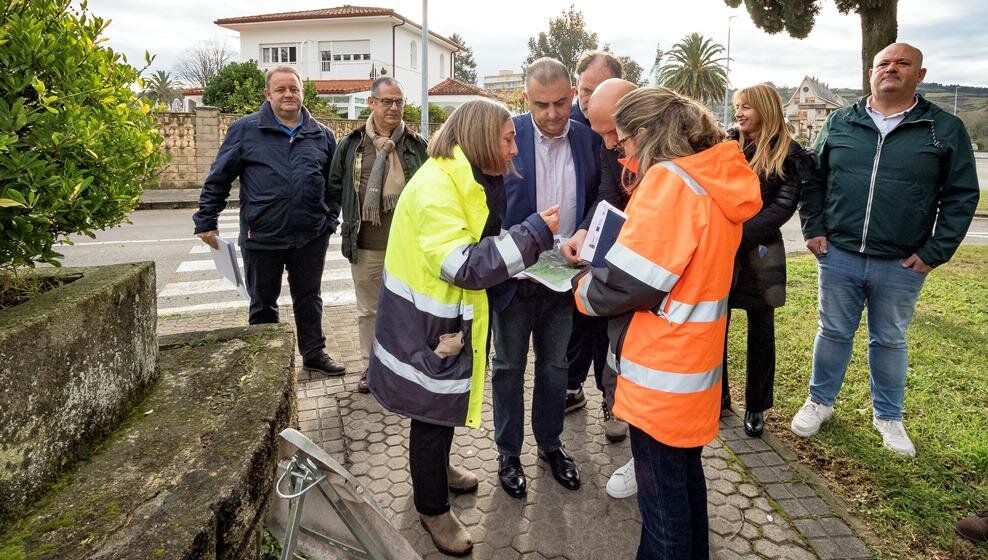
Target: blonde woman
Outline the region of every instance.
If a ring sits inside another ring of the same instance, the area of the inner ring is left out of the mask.
[[[733,97],[738,125],[728,135],[739,143],[750,166],[760,179],[762,210],[744,224],[742,239],[736,256],[735,283],[731,291],[729,308],[746,310],[748,319],[744,427],[745,433],[751,437],[760,437],[764,428],[763,412],[773,406],[775,357],[774,309],[785,304],[786,260],[781,228],[793,215],[796,210],[803,184],[816,179],[816,169],[811,154],[793,140],[784,120],[781,99],[773,86],[760,84],[738,90]],[[722,409],[729,409],[731,400],[728,383],[727,350],[725,344],[722,390]]]
[[[556,207],[532,215],[502,234],[501,221],[506,203],[502,176],[512,170],[511,162],[517,151],[513,121],[505,107],[482,99],[461,105],[429,142],[428,159],[408,182],[395,209],[385,257],[383,280],[368,373],[368,389],[385,408],[410,418],[409,457],[414,502],[422,523],[440,552],[461,557],[472,552],[472,538],[450,508],[448,494],[474,492],[479,482],[475,474],[448,462],[455,426],[479,427],[489,343],[489,310],[486,289],[503,282],[535,262],[541,252],[551,248],[558,223]]]
[[[751,171],[736,142],[727,142],[709,111],[694,101],[664,88],[647,86],[624,95],[614,115],[618,140],[628,159],[627,170],[636,173],[626,211],[628,217],[617,240],[605,257],[606,267],[594,268],[577,282],[574,291],[581,313],[610,317],[607,368],[618,376],[613,413],[629,423],[642,526],[637,559],[707,560],[709,553],[706,490],[700,451],[718,435],[722,355],[726,326],[726,301],[732,281],[735,253],[741,238],[742,223],[756,214],[760,207],[757,176]]]

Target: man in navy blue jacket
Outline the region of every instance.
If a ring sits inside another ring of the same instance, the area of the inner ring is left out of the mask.
[[[243,117],[230,126],[201,192],[198,211],[194,216],[195,234],[216,250],[218,214],[225,208],[233,180],[240,178],[240,233],[238,242],[243,256],[246,285],[250,297],[249,324],[278,323],[278,303],[283,273],[287,268],[295,318],[299,351],[305,367],[330,375],[342,375],[346,368],[326,355],[322,321],[321,280],[330,233],[336,229],[341,203],[327,187],[329,169],[336,143],[333,133],[312,117],[303,106],[302,81],[296,69],[289,67],[277,67],[267,71],[265,87],[266,101],[258,112]]]
[[[532,411],[532,425],[540,456],[547,461],[554,477],[564,487],[575,490],[581,485],[578,468],[561,443],[567,383],[566,351],[571,329],[574,304],[571,293],[558,293],[529,280],[511,280],[491,290],[495,354],[492,377],[494,404],[495,439],[499,450],[499,477],[503,489],[511,496],[522,497],[527,493],[527,484],[520,460],[524,434],[524,375],[531,335],[535,352],[535,381]],[[501,227],[507,228],[521,222],[534,212],[559,206],[559,235],[564,238],[573,234],[583,220],[590,205],[596,200],[599,177],[600,141],[587,126],[570,120],[569,115],[574,94],[568,70],[558,60],[543,58],[533,62],[526,71],[525,98],[532,111],[514,118],[518,153],[513,162],[519,174],[505,177],[507,207]]]

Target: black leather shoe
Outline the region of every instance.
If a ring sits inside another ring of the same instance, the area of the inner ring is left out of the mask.
[[[522,498],[526,496],[527,492],[527,481],[519,457],[515,456],[499,456],[498,460],[499,464],[499,470],[498,474],[501,486],[509,496],[516,498]]]
[[[303,362],[303,367],[307,369],[319,372],[329,376],[338,376],[343,375],[346,371],[346,367],[340,363],[334,360],[324,353],[322,353],[316,358],[307,360]]]
[[[764,427],[763,412],[754,412],[746,410],[744,420],[744,430],[747,435],[751,437],[761,437]]]
[[[559,449],[549,452],[545,452],[540,448],[538,452],[539,457],[546,461],[549,465],[553,475],[556,480],[567,489],[574,490],[578,489],[581,484],[579,472],[575,463],[571,456],[566,452],[564,448],[560,447]]]

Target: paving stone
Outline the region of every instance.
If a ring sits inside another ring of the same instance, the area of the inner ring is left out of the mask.
[[[810,544],[812,545],[821,560],[854,560],[872,558],[867,548],[860,540],[854,537],[847,537],[837,538],[825,537],[821,538],[809,539]]]
[[[531,360],[526,375],[526,431],[521,459],[529,479],[529,496],[522,500],[510,498],[501,490],[496,476],[497,449],[493,439],[493,417],[489,379],[481,414],[483,429],[455,428],[451,458],[474,472],[481,479],[476,494],[451,496],[451,504],[475,539],[473,559],[574,560],[635,557],[640,531],[640,517],[635,497],[614,501],[603,492],[610,473],[630,458],[629,440],[614,445],[604,439],[600,414],[600,394],[589,379],[585,389],[589,406],[566,417],[562,439],[580,467],[584,485],[578,492],[567,491],[554,481],[545,464],[537,459],[530,424],[533,380]],[[702,449],[704,472],[707,476],[711,558],[729,560],[753,557],[807,559],[816,557],[806,543],[820,545],[821,558],[867,557],[867,548],[807,485],[796,481],[782,457],[760,439],[746,437],[736,413],[721,418],[721,435]],[[381,408],[373,397],[354,392],[363,367],[359,356],[354,304],[325,307],[324,317],[328,354],[344,359],[351,373],[331,378],[299,369],[298,410],[304,433],[345,464],[372,493],[397,528],[426,559],[443,558],[420,525],[414,507],[408,467],[408,420]],[[246,313],[219,312],[158,321],[160,334],[170,329],[194,330],[246,324]],[[774,510],[769,498],[796,521],[792,523]],[[290,307],[282,307],[282,320],[291,321]]]

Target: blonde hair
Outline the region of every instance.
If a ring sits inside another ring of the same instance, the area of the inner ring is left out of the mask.
[[[661,162],[691,155],[712,147],[723,140],[724,136],[710,111],[692,99],[660,86],[637,88],[623,97],[616,108],[614,119],[617,128],[634,136],[638,163],[638,172],[635,181],[628,189],[632,191],[651,166]]]
[[[437,133],[430,138],[427,151],[429,156],[437,158],[452,158],[454,146],[459,145],[469,162],[482,170],[503,169],[511,173],[515,172],[513,163],[509,162],[506,166],[500,151],[500,140],[501,128],[511,117],[507,109],[498,103],[484,99],[467,102],[453,111]]]
[[[792,136],[784,118],[781,99],[774,87],[766,84],[758,84],[737,90],[733,97],[733,103],[736,108],[743,103],[747,104],[759,115],[760,124],[756,139],[752,143],[741,133],[738,140],[742,150],[749,144],[754,143],[754,154],[748,165],[761,177],[766,178],[773,174],[784,178],[783,166],[788,155]]]

